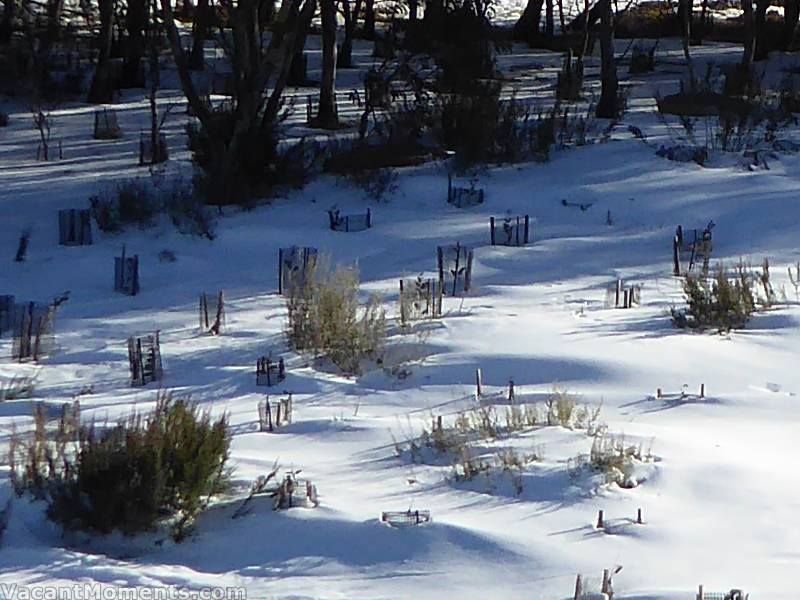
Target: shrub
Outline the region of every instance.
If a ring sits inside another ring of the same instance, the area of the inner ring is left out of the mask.
[[[108,187],[90,199],[92,214],[101,230],[108,233],[117,233],[132,225],[143,228],[152,226],[162,213],[166,213],[175,227],[182,233],[201,236],[213,240],[215,224],[211,211],[199,198],[195,188],[180,176],[170,181],[136,179],[127,181]]]
[[[188,400],[174,400],[170,393],[159,393],[154,413],[146,416],[135,412],[114,427],[102,428],[94,424],[80,427],[78,442],[71,441],[62,424],[50,442],[42,410],[37,413],[35,432],[26,440],[16,437],[12,445],[11,464],[17,487],[48,503],[47,516],[67,530],[77,530],[103,534],[118,530],[128,535],[152,529],[162,519],[171,519],[173,537],[180,541],[210,495],[224,490],[229,473],[226,467],[230,441],[227,416],[212,420],[209,412],[202,412]]]
[[[359,279],[357,270],[353,268],[338,268],[332,271],[325,260],[319,260],[312,273],[306,275],[304,281],[290,283],[287,301],[288,315],[287,337],[292,348],[298,351],[327,357],[344,372],[354,374],[362,373],[362,360],[378,360],[386,338],[385,313],[376,297],[372,297],[364,308],[360,306],[358,300]]]
[[[100,229],[108,233],[116,233],[121,231],[127,226],[135,224],[140,227],[152,226],[162,207],[151,185],[142,180],[135,179],[120,183],[113,187],[107,188],[99,194],[91,197],[90,202],[92,213]]]
[[[614,483],[627,488],[634,487],[639,483],[633,477],[633,468],[636,463],[648,462],[652,460],[650,449],[645,450],[641,444],[626,444],[623,436],[604,435],[596,437],[593,441],[589,456],[588,467],[597,472],[604,474],[607,483]]]
[[[9,123],[9,117],[7,113],[1,110],[0,111],[0,127],[7,127]]]
[[[719,265],[715,277],[711,280],[689,274],[684,281],[683,288],[687,306],[683,311],[672,308],[673,323],[679,328],[716,329],[720,332],[727,332],[732,329],[743,328],[756,308],[756,299],[754,291],[754,277],[741,262],[732,275],[726,272],[723,265]]]

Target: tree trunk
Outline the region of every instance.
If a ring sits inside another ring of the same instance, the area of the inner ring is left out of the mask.
[[[355,0],[355,3],[351,5],[349,0],[342,0],[342,10],[344,18],[344,38],[339,50],[338,57],[338,64],[339,68],[352,68],[352,53],[353,39],[355,35],[357,23],[361,7],[361,0]]]
[[[88,103],[107,103],[112,101],[116,82],[112,81],[112,74],[110,68],[110,60],[113,28],[114,6],[114,0],[98,0],[100,12],[100,29],[98,61],[87,99]]]
[[[144,72],[142,68],[142,61],[145,49],[145,41],[144,30],[147,25],[148,15],[146,0],[127,0],[126,26],[128,34],[128,42],[123,67],[121,87],[131,88],[144,86]]]
[[[408,0],[409,12],[409,20],[413,22],[418,20],[418,0]]]
[[[781,49],[787,51],[791,48],[797,26],[800,19],[800,0],[784,0],[784,25],[781,43]]]
[[[743,71],[749,71],[752,66],[755,49],[755,29],[752,0],[742,0],[743,19],[744,29],[743,52],[741,66]]]
[[[603,2],[596,2],[590,9],[587,2],[585,5],[584,10],[569,23],[567,25],[567,30],[583,30],[587,27],[593,26],[601,17],[601,10],[603,7]],[[588,22],[585,20],[588,13]]]
[[[374,0],[366,0],[364,8],[364,17],[363,30],[362,34],[365,40],[375,40],[376,30]]]
[[[337,31],[336,16],[336,7],[335,0],[320,0],[322,32],[322,68],[318,111],[316,120],[317,126],[325,128],[334,128],[338,126],[338,119],[335,95],[336,64],[337,54],[336,35]]]
[[[596,114],[597,118],[605,118],[614,119],[618,117],[618,83],[614,49],[614,19],[611,0],[600,0],[601,5],[599,35],[601,47],[601,97],[597,105]]]
[[[267,47],[263,47],[258,25],[257,3],[253,0],[241,0],[231,14],[231,27],[234,45],[230,56],[236,88],[232,116],[221,116],[212,111],[207,102],[198,94],[190,72],[188,58],[182,46],[170,0],[160,0],[163,17],[182,88],[194,113],[200,121],[206,141],[205,148],[210,155],[202,165],[207,181],[207,201],[212,204],[243,203],[260,189],[274,164],[274,135],[284,89],[297,40],[307,28],[313,16],[315,2],[307,0],[283,0],[275,20],[276,25]]]
[[[3,13],[0,19],[0,44],[6,44],[10,42],[13,32],[13,23],[16,11],[16,0],[4,0]]]
[[[693,0],[679,0],[678,10],[681,27],[681,34],[683,51],[687,68],[689,79],[689,87],[693,93],[696,89],[696,80],[694,71],[692,58],[690,53],[692,6]]]
[[[552,37],[554,34],[554,9],[553,0],[546,0],[545,7],[545,31],[546,35]]]
[[[755,38],[754,61],[760,61],[768,59],[768,55],[770,48],[766,20],[766,14],[770,4],[769,0],[756,0],[756,8],[754,17],[755,29]]]
[[[204,46],[211,18],[211,13],[208,0],[197,0],[194,13],[192,36],[192,48],[189,60],[189,68],[196,71],[201,71],[205,69],[204,52]]]
[[[544,0],[528,0],[527,4],[522,14],[514,26],[512,33],[514,39],[530,42],[536,38],[539,34],[542,9]]]
[[[557,0],[557,4],[559,12],[560,35],[564,35],[566,30],[566,26],[564,10],[564,4],[563,0]]]

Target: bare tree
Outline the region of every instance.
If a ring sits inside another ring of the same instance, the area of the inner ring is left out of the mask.
[[[754,17],[755,31],[754,33],[755,37],[754,60],[759,61],[767,59],[770,47],[769,33],[767,29],[766,14],[770,4],[770,0],[756,0],[755,5],[755,12]]]
[[[336,65],[337,58],[336,35],[337,31],[336,14],[336,0],[320,0],[322,31],[322,69],[318,111],[316,119],[316,125],[325,128],[335,128],[339,125],[335,94]]]
[[[679,0],[678,9],[679,20],[681,24],[681,29],[682,45],[689,78],[689,83],[691,91],[695,91],[696,87],[696,80],[694,71],[692,58],[690,52],[691,31],[692,9],[692,0]]]
[[[800,20],[800,0],[784,0],[784,27],[781,42],[781,49],[786,50],[790,48],[794,38],[798,23]]]
[[[111,47],[114,23],[114,0],[98,0],[100,12],[100,33],[98,43],[98,58],[96,68],[87,99],[91,103],[104,103],[111,102],[113,98],[114,84],[110,64]]]
[[[351,4],[351,0],[342,0],[342,11],[344,22],[344,37],[338,55],[338,64],[340,68],[352,68],[352,48],[357,26],[357,22],[361,12],[362,0],[356,0]]]
[[[0,44],[5,44],[9,42],[13,34],[13,25],[15,17],[17,13],[17,0],[4,0],[2,16],[0,16]]]
[[[211,19],[211,11],[209,5],[209,0],[197,0],[194,13],[192,36],[192,48],[189,60],[191,70],[203,70],[205,65],[204,58],[204,44]]]
[[[365,39],[371,40],[375,39],[376,32],[375,27],[375,11],[374,4],[375,0],[365,0],[364,13],[364,20],[362,34]]]
[[[601,96],[596,109],[596,116],[600,118],[617,118],[619,111],[618,82],[614,50],[614,16],[611,0],[600,0],[599,4],[603,8],[600,12],[600,24],[598,33],[601,47]]]
[[[752,65],[755,49],[755,31],[754,16],[752,0],[742,0],[741,4],[743,12],[744,34],[743,44],[744,44],[741,66],[743,70],[749,70]]]
[[[172,8],[171,0],[160,0],[163,18],[183,91],[195,116],[199,119],[204,143],[204,159],[200,164],[206,173],[208,201],[220,204],[246,201],[246,196],[257,193],[274,162],[278,119],[290,66],[297,42],[309,25],[315,9],[314,0],[282,0],[268,44],[263,44],[258,25],[258,2],[254,0],[222,0],[221,5],[228,13],[232,36],[231,59],[233,82],[232,107],[226,111],[214,110],[198,92],[192,80],[188,58],[183,48]]]
[[[127,42],[125,46],[125,53],[121,81],[122,87],[141,87],[145,85],[142,63],[145,52],[145,31],[149,20],[147,0],[126,0],[127,8],[125,19],[127,34]]]
[[[536,38],[540,31],[540,24],[544,0],[528,0],[524,11],[515,24],[513,30],[513,37],[519,40],[530,41]]]

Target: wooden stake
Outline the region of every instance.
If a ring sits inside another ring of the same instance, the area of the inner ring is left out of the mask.
[[[704,600],[704,593],[703,586],[701,583],[698,588],[697,600]]]
[[[673,241],[673,272],[674,276],[681,276],[680,261],[680,246],[677,234]]]
[[[641,507],[640,509],[639,507],[637,510],[637,524],[643,524],[642,511]]]
[[[508,399],[511,403],[515,401],[515,390],[514,383],[513,379],[509,379],[509,384]]]
[[[476,372],[476,393],[478,397],[481,397],[482,393],[482,378],[481,369],[477,367]]]
[[[437,418],[436,425],[439,432],[443,431],[442,430],[442,417],[440,414]]]
[[[491,245],[495,246],[495,219],[492,215],[492,217],[490,217],[490,233]]]
[[[705,384],[703,383],[701,383],[700,388],[700,398],[705,398]]]
[[[598,515],[596,527],[598,529],[604,529],[604,512],[602,509],[598,511]]]
[[[601,590],[602,594],[608,594],[610,586],[610,575],[608,569],[603,569],[603,578]]]
[[[582,590],[582,579],[579,573],[576,577],[574,600],[581,600],[583,595]]]
[[[662,398],[662,390],[661,388],[657,388],[657,398]]]

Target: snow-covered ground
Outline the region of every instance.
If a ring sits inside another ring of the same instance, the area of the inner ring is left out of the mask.
[[[488,198],[480,208],[456,209],[446,203],[447,165],[435,164],[398,171],[397,191],[378,204],[347,181],[324,177],[250,212],[225,211],[214,242],[177,234],[168,223],[115,236],[98,234],[92,247],[58,247],[56,210],[87,206],[88,197],[110,183],[149,173],[135,164],[139,131],[147,127],[146,105],[139,93],[127,92],[118,110],[125,137],[115,142],[91,139],[92,107],[63,106],[53,112],[66,157],[49,163],[35,162],[36,134],[22,106],[11,106],[11,125],[0,132],[0,293],[43,302],[69,289],[71,299],[58,310],[56,352],[38,366],[12,363],[10,340],[0,339],[0,377],[39,372],[34,399],[0,402],[0,438],[6,446],[12,426],[29,427],[33,401],[59,406],[90,385],[94,393],[80,397],[84,419],[106,420],[153,405],[156,388],[130,388],[125,339],[160,329],[166,386],[215,411],[231,414],[234,482],[243,488],[279,460],[283,470],[296,467],[319,488],[320,508],[273,512],[266,502],[242,519],[230,519],[236,504],[218,503],[199,519],[195,534],[182,544],[117,538],[89,541],[66,537],[44,518],[42,505],[19,499],[0,551],[0,584],[63,586],[86,582],[118,589],[245,587],[249,598],[389,599],[412,598],[571,598],[578,572],[598,586],[603,569],[623,568],[614,578],[615,597],[633,600],[693,599],[698,583],[710,592],[744,587],[755,599],[795,599],[800,558],[800,484],[792,456],[798,456],[800,310],[785,270],[798,256],[800,156],[782,153],[770,159],[771,170],[748,171],[722,158],[707,168],[660,159],[652,146],[668,137],[653,111],[653,93],[674,91],[682,71],[677,43],[661,52],[660,74],[636,79],[628,113],[606,143],[554,153],[552,162],[488,169],[477,177]],[[341,264],[358,263],[364,294],[380,293],[392,319],[397,316],[398,278],[435,273],[437,245],[457,242],[475,248],[474,289],[464,298],[445,298],[444,315],[421,334],[403,334],[392,320],[392,348],[415,348],[405,379],[377,369],[355,380],[325,371],[288,352],[283,332],[286,310],[276,291],[278,247],[312,244]],[[447,462],[395,452],[439,414],[449,427],[459,411],[473,406],[475,368],[482,368],[485,391],[500,393],[513,377],[519,399],[541,402],[558,384],[595,408],[610,432],[653,449],[640,485],[628,490],[574,473],[572,458],[588,452],[593,440],[580,430],[536,426],[486,443],[541,456],[525,467],[520,494],[501,473],[459,484]],[[754,317],[747,329],[728,336],[684,333],[670,326],[669,307],[681,301],[680,282],[671,276],[671,240],[676,225],[700,227],[714,219],[714,259],[769,258],[775,283],[786,285],[789,302]],[[294,393],[294,423],[275,434],[258,433],[254,361],[269,352],[286,357],[287,378],[279,389]],[[543,95],[551,86],[559,55],[521,49],[500,59],[527,93]],[[507,214],[532,216],[533,244],[518,248],[489,246],[488,218]],[[214,338],[197,332],[197,294],[222,290],[229,300],[225,334]],[[122,246],[141,257],[141,294],[131,298],[112,293],[112,260]],[[180,109],[166,121],[172,159],[162,177],[191,174]],[[350,234],[329,231],[325,211],[335,204],[346,213],[372,208],[374,229]],[[618,278],[642,285],[642,306],[629,311],[604,308],[605,288]],[[432,524],[395,530],[378,522],[382,510],[431,510]],[[21,229],[33,228],[28,260],[11,262]],[[736,50],[716,45],[696,52],[735,59]],[[6,470],[0,470],[0,507],[11,494]],[[632,137],[626,126],[633,123],[647,134],[650,146]],[[357,72],[340,73],[340,90],[357,83]],[[605,532],[593,528],[600,508],[610,525]],[[173,251],[177,262],[159,262],[161,250]],[[561,200],[592,205],[586,210],[563,205]],[[632,523],[641,507],[644,524]],[[694,396],[705,383],[706,398]]]

